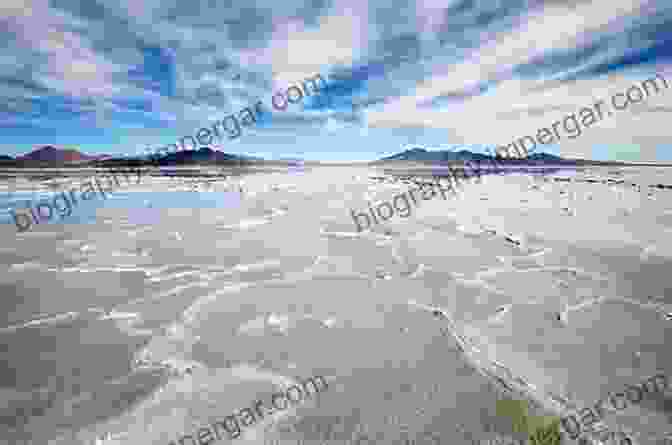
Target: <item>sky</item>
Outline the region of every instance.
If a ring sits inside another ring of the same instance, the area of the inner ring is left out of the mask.
[[[19,155],[44,145],[78,149],[89,154],[136,155],[171,143],[259,101],[269,104],[268,116],[243,130],[241,137],[213,146],[218,150],[273,159],[295,157],[313,160],[373,160],[411,148],[487,150],[530,134],[600,99],[605,101],[658,74],[672,82],[672,3],[668,0],[383,0],[379,1],[351,0],[1,0],[0,9],[0,113],[0,154]],[[672,162],[672,89],[651,96],[584,129],[580,136],[544,146],[539,150],[563,156],[609,160]],[[306,99],[277,112],[270,107],[271,96],[320,73],[329,85],[324,100]]]

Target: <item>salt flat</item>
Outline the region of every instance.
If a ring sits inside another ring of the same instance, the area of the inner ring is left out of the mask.
[[[672,373],[665,345],[670,336],[672,241],[672,190],[654,186],[672,184],[672,177],[666,169],[613,167],[539,177],[524,175],[491,176],[463,184],[455,198],[434,197],[414,207],[407,218],[398,215],[359,234],[349,211],[365,211],[368,201],[382,202],[412,186],[369,167],[319,167],[297,174],[278,172],[247,175],[232,181],[245,190],[238,200],[219,202],[202,191],[234,190],[231,178],[201,186],[148,177],[95,204],[85,219],[59,224],[40,224],[18,235],[14,224],[1,224],[0,284],[5,301],[1,331],[3,351],[1,443],[88,444],[107,433],[105,444],[167,443],[270,395],[283,382],[325,375],[329,389],[299,406],[249,428],[237,442],[263,444],[275,440],[339,440],[363,443],[459,444],[514,437],[510,424],[495,415],[495,401],[507,394],[506,383],[537,404],[537,413],[562,415],[659,372]],[[605,417],[610,429],[627,431],[637,444],[660,444],[670,427],[670,398],[666,394]],[[172,190],[187,192],[168,201],[151,197]]]

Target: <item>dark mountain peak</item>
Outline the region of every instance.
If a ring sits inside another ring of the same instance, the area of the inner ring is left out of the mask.
[[[545,153],[535,153],[528,156],[528,159],[542,161],[562,161],[565,159],[551,154]]]
[[[159,165],[176,165],[200,163],[227,163],[240,162],[247,159],[245,156],[239,156],[218,151],[206,146],[203,146],[196,150],[184,150],[172,153],[161,155],[154,161],[159,163]]]
[[[427,153],[428,153],[426,149],[419,147],[413,147],[402,152],[388,157],[383,158],[382,160],[411,160],[414,158],[423,157]]]
[[[59,150],[53,146],[48,145],[35,149],[29,153],[20,157],[27,158],[31,158],[36,159],[34,158],[55,157]]]
[[[493,156],[481,153],[476,153],[471,151],[464,147],[459,147],[459,151],[449,150],[445,150],[429,151],[423,148],[417,147],[413,147],[397,154],[382,158],[377,162],[386,161],[430,162],[473,162],[475,161],[480,162],[494,160]],[[501,162],[518,163],[532,162],[537,163],[564,163],[572,161],[553,155],[545,153],[534,153],[523,159],[500,159]]]
[[[206,146],[195,149],[181,150],[168,153],[157,152],[138,156],[116,157],[100,160],[100,166],[118,166],[122,165],[135,166],[168,166],[191,165],[240,165],[255,161],[264,161],[260,158],[254,158],[249,156],[226,153]]]
[[[50,145],[47,145],[36,149],[24,155],[16,157],[20,160],[50,162],[75,162],[95,159],[95,157],[86,155],[75,149],[61,149]]]

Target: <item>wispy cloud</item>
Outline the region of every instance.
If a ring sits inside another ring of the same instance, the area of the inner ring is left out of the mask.
[[[480,3],[469,0],[403,0],[367,2],[356,0],[270,2],[266,0],[251,0],[238,5],[202,0],[183,2],[151,0],[6,0],[0,3],[0,39],[7,43],[0,57],[0,109],[5,145],[18,152],[44,140],[33,137],[50,129],[71,146],[97,139],[96,146],[127,145],[143,144],[160,134],[157,146],[259,100],[270,103],[271,94],[319,73],[329,80],[329,98],[307,100],[283,112],[275,112],[238,142],[238,150],[270,143],[268,136],[286,135],[305,151],[317,150],[311,137],[318,134],[335,141],[335,135],[352,135],[351,149],[379,153],[379,145],[420,143],[422,134],[451,143],[477,146],[498,144],[529,133],[564,114],[658,72],[672,71],[672,6],[661,0],[614,0],[608,3],[584,0],[494,0]],[[665,140],[664,116],[672,108],[671,97],[660,97],[604,125],[576,143],[563,144],[559,150],[590,156],[593,144],[609,145],[618,140],[635,140],[653,146]],[[326,142],[319,147],[326,151],[343,149]]]

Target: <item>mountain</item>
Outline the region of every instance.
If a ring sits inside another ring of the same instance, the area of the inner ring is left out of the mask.
[[[143,155],[136,157],[113,158],[100,160],[95,165],[106,167],[117,166],[169,166],[192,165],[196,164],[235,165],[248,164],[257,161],[262,161],[264,159],[247,156],[230,154],[214,150],[208,147],[202,147],[197,150],[183,150],[171,153],[163,154],[158,153],[150,155]]]
[[[563,158],[550,154],[544,153],[535,153],[526,158],[533,161],[537,161],[551,163],[558,163],[567,162],[570,160]]]
[[[154,161],[161,165],[178,165],[202,163],[225,164],[241,163],[251,159],[244,156],[235,155],[213,150],[208,147],[202,147],[197,150],[185,150],[163,155]]]
[[[98,158],[98,156],[90,156],[82,153],[75,149],[61,149],[51,146],[44,146],[24,155],[17,156],[16,161],[35,161],[55,163],[59,163],[82,162],[94,160]]]
[[[374,162],[396,161],[419,162],[477,162],[492,161],[496,158],[492,156],[480,153],[475,153],[465,149],[457,151],[447,150],[429,151],[419,147],[415,147],[394,155],[382,158]],[[535,153],[523,159],[498,159],[499,162],[510,163],[515,164],[519,163],[550,164],[557,164],[574,163],[576,160],[571,160],[545,153]]]
[[[436,151],[429,151],[419,147],[415,147],[397,154],[380,159],[380,161],[398,161],[421,162],[435,162],[458,161],[482,161],[490,159],[492,158],[486,154],[474,153],[467,150],[453,151],[442,150]]]
[[[437,157],[438,152],[431,153],[426,150],[422,148],[413,148],[391,156],[382,158],[378,161],[394,161],[392,160],[400,161],[423,160],[438,160]]]
[[[187,150],[166,154],[157,154],[153,156],[114,156],[105,154],[95,155],[88,155],[75,149],[63,149],[48,145],[34,150],[29,153],[18,156],[14,159],[10,157],[0,157],[0,161],[5,165],[9,163],[18,167],[43,166],[59,166],[65,164],[87,164],[102,167],[110,167],[131,166],[135,167],[156,165],[169,166],[200,164],[221,164],[234,165],[263,160],[264,159],[238,155],[228,154],[220,151],[216,151],[208,147],[203,147],[198,150]]]

